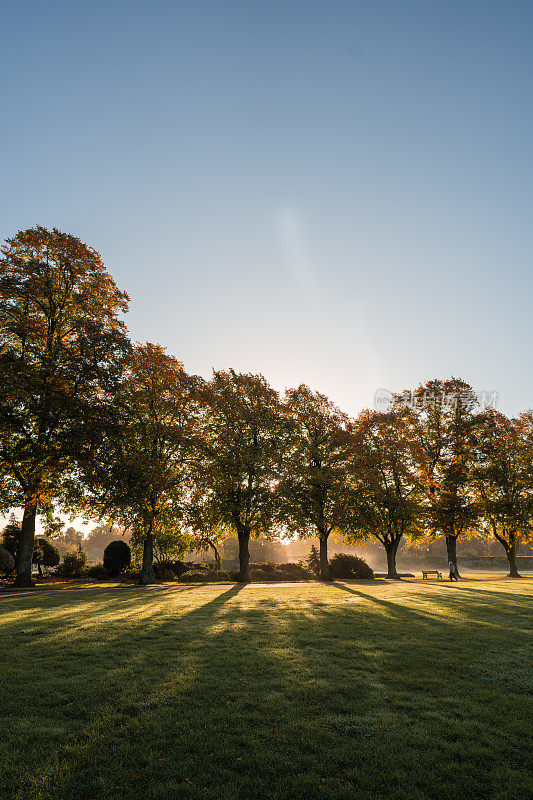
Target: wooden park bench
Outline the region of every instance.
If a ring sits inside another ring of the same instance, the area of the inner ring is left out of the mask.
[[[437,570],[425,570],[427,571],[422,571],[422,573],[423,579],[427,579],[428,576],[433,574],[437,576],[437,579],[442,579],[442,573]]]

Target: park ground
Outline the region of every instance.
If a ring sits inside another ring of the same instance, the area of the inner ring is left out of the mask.
[[[348,582],[331,584],[181,586],[48,592],[0,597],[0,793],[8,800],[94,800],[98,798],[288,800],[359,798],[363,800],[466,800],[520,800],[531,797],[531,749],[532,676],[529,650],[533,580],[477,579],[453,583],[421,580]]]

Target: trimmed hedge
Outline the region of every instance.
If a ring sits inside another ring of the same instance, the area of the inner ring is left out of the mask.
[[[362,579],[374,579],[374,574],[372,568],[361,558],[354,555],[340,553],[333,556],[329,562],[329,567],[330,577],[334,579],[347,579],[351,578]]]
[[[252,581],[288,581],[311,580],[315,577],[314,573],[300,563],[287,563],[281,564],[265,563],[263,564],[250,564],[250,573]]]
[[[131,550],[127,543],[122,540],[114,540],[108,544],[103,553],[103,565],[111,577],[117,577],[122,570],[130,565],[131,561]]]

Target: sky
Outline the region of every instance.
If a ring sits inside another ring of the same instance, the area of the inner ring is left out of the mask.
[[[532,333],[533,2],[510,0],[378,0],[163,2],[2,0],[1,6],[0,93],[2,120],[0,127],[0,240],[37,224],[69,231],[98,250],[119,286],[132,297],[127,322],[133,340],[162,343],[193,372],[208,377],[214,367],[262,373],[278,390],[304,382],[326,394],[351,415],[373,404],[377,389],[407,390],[432,377],[462,377],[479,391],[498,392],[498,408],[512,415],[533,406]]]

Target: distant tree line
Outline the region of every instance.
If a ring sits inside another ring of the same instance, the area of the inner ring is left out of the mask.
[[[533,413],[529,411],[511,419],[493,409],[481,409],[471,386],[461,379],[431,380],[412,392],[395,395],[387,412],[365,411],[351,419],[326,397],[302,384],[279,395],[262,376],[220,369],[208,380],[187,373],[182,364],[159,345],[131,343],[122,316],[128,309],[128,296],[115,285],[97,252],[75,237],[40,227],[23,231],[5,242],[0,263],[0,478],[2,511],[23,508],[20,540],[16,555],[16,585],[31,586],[37,515],[42,515],[48,530],[54,531],[57,510],[100,520],[105,526],[119,525],[131,531],[131,544],[142,549],[142,583],[154,581],[154,554],[174,548],[178,539],[218,555],[218,544],[231,534],[238,540],[239,580],[249,581],[250,540],[285,532],[298,537],[319,537],[320,578],[329,579],[328,539],[340,533],[348,544],[376,540],[386,553],[389,578],[397,577],[396,556],[401,542],[445,536],[448,559],[457,565],[456,543],[475,534],[493,537],[506,551],[511,576],[517,576],[516,554],[519,543],[531,541],[533,513]]]

